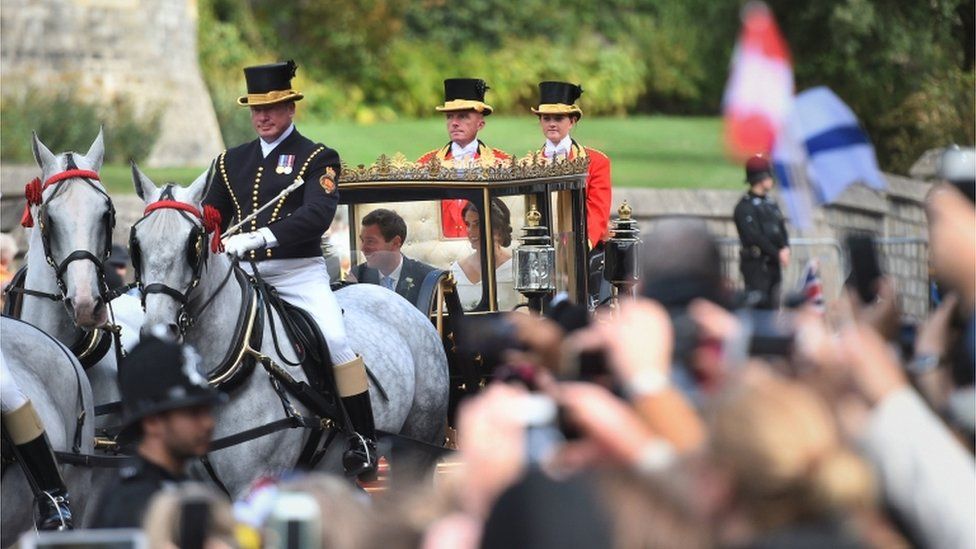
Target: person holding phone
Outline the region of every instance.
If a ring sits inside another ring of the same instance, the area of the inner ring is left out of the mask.
[[[734,219],[741,243],[740,268],[745,283],[747,302],[761,309],[775,309],[778,305],[778,291],[782,276],[782,268],[788,265],[790,258],[789,238],[785,225],[785,219],[779,208],[769,195],[774,183],[770,162],[760,154],[749,159],[746,164],[746,181],[751,187],[737,204],[734,211]]]
[[[136,456],[133,463],[120,469],[94,514],[92,528],[139,528],[152,496],[166,487],[186,482],[186,467],[190,461],[207,454],[215,427],[212,407],[227,400],[227,395],[211,388],[199,370],[200,358],[191,347],[146,335],[119,366],[119,381],[123,410],[123,424],[117,440],[121,445],[136,443]]]

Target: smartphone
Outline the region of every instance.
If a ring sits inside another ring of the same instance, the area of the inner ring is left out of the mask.
[[[756,310],[749,309],[740,312],[739,317],[742,322],[750,328],[750,336],[748,344],[748,355],[753,356],[782,356],[787,357],[793,354],[795,338],[795,332],[794,313],[782,311]]]
[[[320,510],[315,498],[308,494],[296,492],[283,492],[278,494],[265,531],[265,547],[276,549],[303,549],[311,547],[321,547],[321,541]]]
[[[871,303],[877,298],[877,284],[882,274],[873,236],[861,234],[850,234],[846,240],[851,269],[851,275],[847,282],[853,286],[864,303]]]
[[[189,500],[182,502],[180,511],[178,547],[182,549],[203,549],[207,536],[210,520],[210,504],[204,500]]]

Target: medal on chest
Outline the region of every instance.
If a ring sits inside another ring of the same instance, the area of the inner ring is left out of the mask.
[[[290,175],[293,170],[295,159],[295,155],[279,155],[277,166],[275,170],[277,174]]]

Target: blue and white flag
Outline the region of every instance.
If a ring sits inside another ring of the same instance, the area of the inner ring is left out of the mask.
[[[792,109],[774,147],[773,156],[774,169],[793,224],[801,228],[809,227],[811,223],[812,207],[834,202],[852,183],[861,182],[874,189],[883,189],[887,186],[878,166],[874,149],[850,108],[827,87],[817,87],[800,93],[794,100]]]

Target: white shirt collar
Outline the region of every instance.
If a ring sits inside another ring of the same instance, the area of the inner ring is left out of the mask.
[[[463,147],[452,141],[451,146],[452,159],[472,158],[477,154],[479,143],[477,139],[473,140],[467,145]]]
[[[545,144],[544,154],[546,158],[551,158],[555,155],[569,156],[568,155],[572,145],[572,140],[568,134],[555,146],[551,141],[547,140]]]
[[[265,142],[264,140],[259,138],[263,157],[266,158],[271,152],[273,150],[293,132],[295,127],[293,122],[276,140],[270,143]]]

